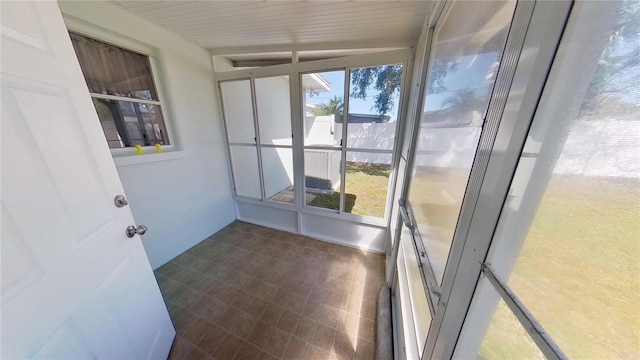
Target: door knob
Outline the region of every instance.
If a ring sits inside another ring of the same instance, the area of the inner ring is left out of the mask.
[[[114,203],[116,207],[120,208],[125,206],[128,205],[128,202],[124,195],[117,195],[114,199]]]
[[[140,225],[137,227],[133,226],[135,225],[131,225],[127,227],[126,232],[127,237],[131,238],[135,236],[136,234],[139,235],[143,235],[147,232],[147,227],[144,225]]]

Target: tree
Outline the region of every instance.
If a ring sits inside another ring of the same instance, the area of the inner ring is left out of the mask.
[[[362,68],[352,70],[351,75],[351,82],[352,86],[351,97],[356,98],[365,99],[370,86],[373,85],[373,88],[379,92],[374,98],[374,103],[373,110],[382,115],[388,113],[393,107],[396,100],[399,95],[402,83],[403,65],[385,65],[383,66]],[[436,59],[433,63],[430,71],[428,89],[430,93],[440,93],[446,91],[443,79],[450,72],[455,72],[458,66],[456,61]]]
[[[619,96],[629,92],[628,81],[622,81],[625,76],[629,76],[630,71],[640,71],[640,58],[637,54],[640,49],[638,42],[633,42],[640,34],[640,21],[637,20],[640,15],[640,2],[628,0],[618,4],[617,18],[614,22],[615,26],[612,30],[608,40],[608,44],[605,48],[596,68],[590,85],[587,91],[581,110],[582,115],[596,112],[601,105],[608,100],[619,101]]]
[[[334,98],[330,100],[328,104],[319,104],[318,107],[314,109],[314,113],[316,116],[331,115],[342,116],[343,112],[343,98],[341,97],[334,96]]]
[[[393,108],[394,102],[399,95],[402,79],[402,75],[403,65],[385,65],[383,66],[363,68],[352,70],[351,75],[351,82],[352,86],[351,97],[363,99],[367,98],[367,90],[373,83],[374,89],[379,92],[374,98],[374,104],[373,109],[379,114],[386,114]]]

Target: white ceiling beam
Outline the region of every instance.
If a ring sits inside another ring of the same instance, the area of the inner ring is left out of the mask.
[[[250,46],[226,47],[208,48],[212,55],[216,56],[260,53],[283,52],[289,52],[294,50],[301,51],[334,50],[356,49],[379,48],[395,49],[396,48],[414,48],[415,42],[408,41],[388,40],[376,40],[374,41],[361,41],[333,42],[306,44],[290,44],[270,45]]]

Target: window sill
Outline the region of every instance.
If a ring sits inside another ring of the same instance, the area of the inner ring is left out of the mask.
[[[169,152],[155,153],[151,153],[140,155],[132,155],[128,154],[126,155],[114,154],[114,160],[116,167],[122,167],[135,165],[155,162],[162,161],[174,160],[178,159],[183,158],[184,155],[182,151],[167,151]]]

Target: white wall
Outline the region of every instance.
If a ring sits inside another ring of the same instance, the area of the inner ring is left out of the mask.
[[[142,156],[164,160],[117,166],[137,224],[146,224],[149,230],[142,240],[152,265],[155,269],[235,220],[235,214],[226,150],[224,143],[222,122],[219,112],[216,90],[214,85],[211,58],[206,50],[176,35],[131,14],[114,5],[99,1],[94,2],[61,2],[60,6],[66,18],[70,16],[93,25],[100,31],[106,31],[144,44],[157,50],[160,82],[163,91],[165,114],[170,124],[179,153],[163,157],[159,157],[154,154]]]

